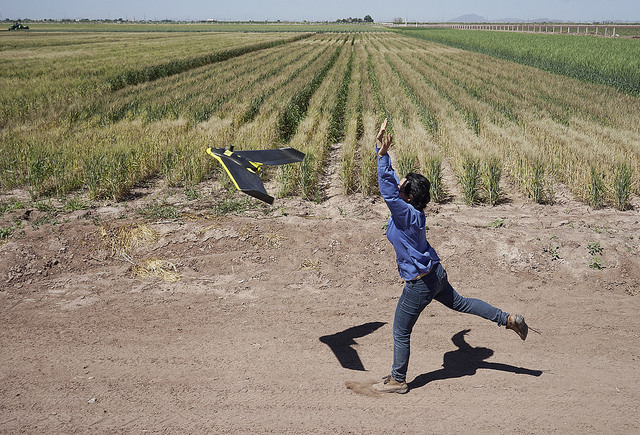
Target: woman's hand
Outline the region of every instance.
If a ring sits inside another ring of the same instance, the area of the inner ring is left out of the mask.
[[[380,148],[377,155],[381,156],[385,155],[392,143],[392,134],[385,134],[388,120],[385,118],[381,126],[378,134],[375,140],[380,143]]]
[[[376,138],[376,140],[380,142],[386,130],[388,120],[386,117],[381,125],[379,132]]]

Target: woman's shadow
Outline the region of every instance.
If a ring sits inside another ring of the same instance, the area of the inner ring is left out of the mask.
[[[470,346],[465,340],[465,336],[470,330],[466,329],[459,332],[452,337],[452,341],[459,349],[445,353],[443,360],[443,368],[438,370],[420,375],[408,384],[410,389],[420,388],[433,381],[455,378],[474,375],[478,369],[490,369],[534,376],[540,376],[543,372],[539,370],[532,370],[499,363],[495,363],[484,361],[493,355],[494,351],[488,348]]]

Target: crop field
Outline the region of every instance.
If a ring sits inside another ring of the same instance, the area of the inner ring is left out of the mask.
[[[33,197],[86,193],[92,198],[124,199],[134,185],[161,175],[169,185],[190,187],[222,173],[205,151],[208,146],[248,149],[291,146],[308,154],[303,163],[265,173],[279,182],[279,195],[299,195],[308,200],[323,200],[322,181],[332,145],[339,142],[340,182],[344,194],[372,194],[377,190],[376,165],[372,148],[379,123],[387,116],[395,140],[395,168],[402,174],[416,168],[432,180],[432,198],[443,202],[458,191],[466,204],[495,204],[508,197],[504,177],[537,203],[553,202],[557,186],[564,185],[577,197],[596,208],[607,206],[628,210],[632,196],[640,194],[640,100],[633,94],[585,77],[581,81],[562,71],[556,74],[506,60],[392,32],[313,33],[307,32],[153,32],[50,32],[9,35],[0,38],[0,83],[2,87],[0,119],[0,190],[26,187]],[[616,39],[582,38],[574,50],[589,51],[582,44],[608,45],[609,58],[601,59],[607,76],[630,83],[639,80],[625,65],[626,57],[638,51],[637,40],[621,46]],[[549,49],[549,56],[560,63],[571,64],[570,53]],[[458,186],[442,185],[443,170],[453,170]],[[578,41],[575,37],[536,35],[545,37]]]
[[[548,71],[614,87],[620,90],[637,96],[640,95],[640,44],[636,40],[625,38],[615,38],[611,39],[580,36],[568,37],[552,34],[531,34],[507,32],[498,32],[440,29],[407,29],[401,31],[405,34],[469,50],[475,51],[543,69]]]
[[[206,30],[208,25],[78,24],[26,32],[0,31],[0,367],[0,433],[424,433],[520,433],[639,433],[640,349],[637,335],[640,327],[640,96],[611,86],[476,51],[423,39],[422,34],[363,26],[254,26],[229,25],[229,31]],[[436,249],[452,286],[465,297],[482,299],[508,313],[522,313],[530,327],[526,341],[505,328],[431,302],[413,329],[406,395],[376,393],[372,386],[388,373],[393,359],[393,318],[402,288],[395,251],[384,233],[390,210],[378,194],[374,138],[385,117],[395,141],[389,152],[399,176],[414,169],[431,179],[431,202],[425,212],[428,243]],[[239,192],[206,148],[231,146],[238,150],[291,146],[306,153],[303,162],[265,168],[263,175],[267,192],[276,198],[272,206]],[[600,52],[603,68],[624,58],[615,38],[599,38],[595,46],[581,45],[584,58]],[[524,35],[519,50],[545,54]],[[579,45],[597,38],[555,35]],[[555,51],[554,60],[563,61],[568,51]],[[507,38],[494,40],[495,46],[512,45]],[[482,31],[469,33],[482,43]],[[513,406],[523,396],[528,406]]]

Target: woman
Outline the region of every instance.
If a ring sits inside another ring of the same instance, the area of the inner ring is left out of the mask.
[[[424,209],[430,200],[430,183],[423,175],[409,172],[400,182],[391,165],[390,157],[387,152],[392,142],[392,136],[386,133],[387,119],[385,119],[376,138],[376,150],[378,157],[378,179],[380,191],[391,213],[387,228],[387,237],[395,249],[399,274],[406,282],[395,312],[393,328],[394,349],[392,371],[382,382],[373,386],[375,390],[382,392],[406,393],[408,389],[406,379],[410,350],[410,337],[412,329],[424,308],[434,299],[454,310],[477,315],[513,330],[525,341],[529,329],[522,315],[511,315],[481,300],[460,296],[448,282],[446,273],[437,254],[426,238],[426,221]]]

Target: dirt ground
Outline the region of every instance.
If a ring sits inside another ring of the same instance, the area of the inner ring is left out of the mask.
[[[0,245],[0,432],[5,433],[492,433],[639,433],[640,377],[640,205],[629,211],[593,210],[559,192],[555,205],[535,205],[511,191],[499,206],[464,207],[455,191],[449,203],[428,205],[428,237],[440,255],[453,285],[464,296],[481,298],[511,313],[521,313],[535,330],[524,343],[514,333],[482,319],[454,312],[435,302],[428,306],[414,329],[408,379],[411,389],[407,395],[373,393],[369,386],[391,371],[393,312],[403,284],[396,271],[394,252],[383,231],[389,213],[380,198],[344,197],[331,188],[322,204],[278,197],[274,205],[215,217],[211,212],[214,196],[204,186],[199,199],[187,198],[182,191],[150,185],[139,188],[130,201],[48,216],[46,211],[19,209],[1,215],[0,228],[21,220],[22,227]],[[180,212],[172,218],[145,217],[137,212],[159,202]],[[150,276],[149,259],[157,259],[164,276]],[[148,234],[124,244],[123,234]]]

